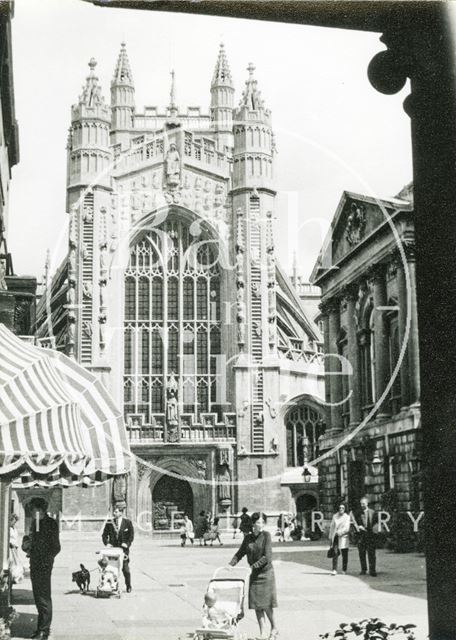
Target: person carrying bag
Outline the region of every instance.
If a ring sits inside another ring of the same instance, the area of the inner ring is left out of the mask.
[[[332,575],[337,575],[338,556],[342,554],[342,573],[345,574],[347,570],[348,562],[349,539],[350,521],[350,517],[345,511],[345,504],[341,503],[333,517],[331,523],[329,535],[331,547],[328,551],[327,556],[332,559]]]

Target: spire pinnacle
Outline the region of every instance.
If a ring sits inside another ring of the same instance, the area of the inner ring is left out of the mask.
[[[86,79],[86,84],[83,88],[83,91],[79,99],[79,103],[90,107],[102,105],[104,104],[104,99],[101,93],[101,88],[98,82],[98,78],[95,72],[95,68],[98,62],[92,57],[88,64],[90,71]]]
[[[225,47],[223,43],[221,43],[220,46],[217,60],[212,80],[212,86],[221,85],[221,84],[226,85],[233,87],[233,83],[231,74],[228,62],[225,51]]]
[[[296,287],[298,282],[297,271],[298,267],[297,262],[297,254],[296,249],[293,254],[292,277],[292,281],[294,286]]]
[[[171,77],[170,98],[169,109],[170,113],[172,116],[177,114],[178,108],[177,110],[176,100],[175,77],[175,72],[173,68],[170,73]]]
[[[120,50],[115,69],[114,74],[111,85],[118,84],[133,86],[133,79],[130,66],[126,48],[126,43],[122,41]]]
[[[255,66],[250,62],[247,68],[250,76],[246,82],[240,103],[240,107],[246,107],[250,110],[257,110],[264,109],[264,102],[258,89],[257,85],[257,81],[254,77]]]

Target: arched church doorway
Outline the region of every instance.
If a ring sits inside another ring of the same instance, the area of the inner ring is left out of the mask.
[[[180,529],[184,514],[187,514],[192,521],[193,519],[193,493],[190,485],[186,480],[167,475],[163,475],[157,481],[152,490],[152,521],[154,530],[161,530]]]
[[[317,500],[314,494],[305,493],[300,495],[296,499],[296,515],[298,523],[302,526],[306,536],[307,536],[311,533],[312,517],[312,511],[317,508]]]

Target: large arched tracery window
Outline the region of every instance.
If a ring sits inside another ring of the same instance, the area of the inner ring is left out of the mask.
[[[173,374],[179,383],[179,398],[182,412],[198,415],[202,412],[217,411],[217,357],[221,352],[220,325],[220,279],[217,248],[212,241],[192,236],[190,227],[186,222],[169,217],[160,227],[145,231],[131,248],[129,264],[125,272],[124,343],[124,413],[143,413],[147,422],[151,422],[152,414],[164,413],[166,383]]]
[[[291,408],[286,415],[285,422],[286,427],[287,449],[287,466],[292,467],[303,466],[306,458],[309,462],[317,457],[318,453],[318,439],[323,432],[325,427],[324,420],[324,414],[307,404],[303,402]]]

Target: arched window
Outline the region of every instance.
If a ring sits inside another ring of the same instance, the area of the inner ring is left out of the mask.
[[[124,344],[124,413],[144,413],[146,422],[151,422],[152,414],[164,413],[166,384],[173,373],[178,381],[181,412],[194,414],[197,419],[201,412],[217,411],[217,374],[216,357],[221,353],[220,328],[220,282],[216,244],[209,240],[200,238],[194,240],[186,223],[170,216],[160,227],[144,232],[131,249],[129,263],[125,273]]]
[[[301,403],[291,408],[288,412],[285,419],[287,446],[287,466],[292,467],[303,466],[306,458],[309,462],[318,456],[318,439],[324,430],[324,415],[314,408],[305,403]]]
[[[361,399],[363,411],[366,414],[374,403],[376,395],[375,390],[376,386],[375,373],[375,351],[374,328],[374,311],[372,305],[369,305],[363,316],[362,327],[359,333],[359,361],[361,392]]]

